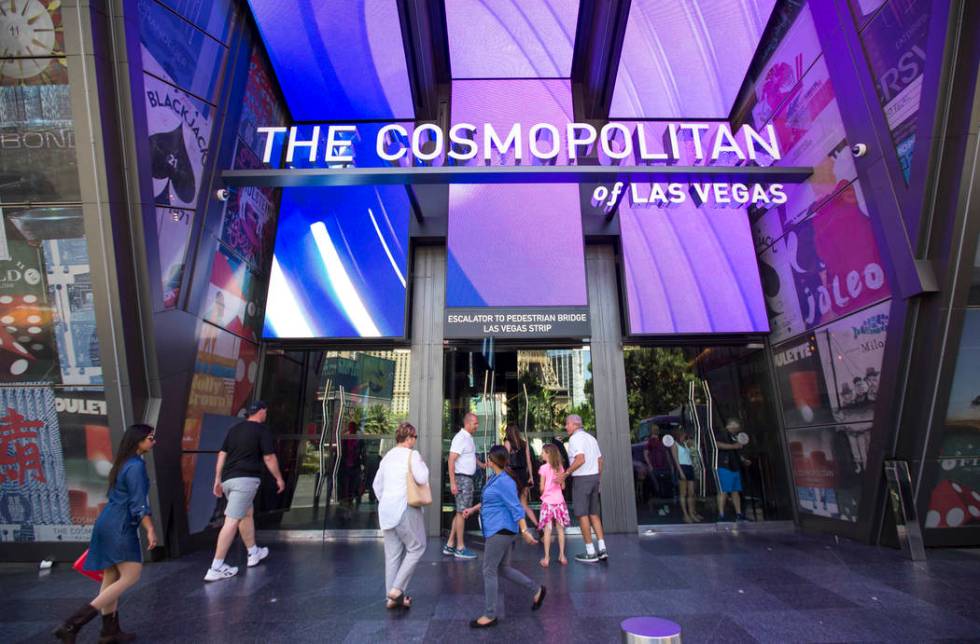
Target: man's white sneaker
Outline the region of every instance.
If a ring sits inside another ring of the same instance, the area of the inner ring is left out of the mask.
[[[269,551],[267,547],[259,547],[253,554],[249,554],[247,564],[248,567],[253,567],[257,565],[269,555]]]
[[[217,569],[210,567],[204,578],[205,581],[214,581],[226,579],[233,577],[238,573],[238,568],[224,564],[219,568]]]

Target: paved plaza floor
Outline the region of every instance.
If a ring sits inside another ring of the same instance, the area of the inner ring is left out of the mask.
[[[379,541],[272,544],[270,559],[230,580],[206,584],[201,580],[211,559],[209,552],[197,552],[176,560],[147,565],[139,586],[125,597],[121,610],[122,624],[146,642],[425,642],[494,641],[498,642],[619,642],[619,623],[627,616],[654,615],[672,619],[682,625],[684,642],[819,641],[980,641],[980,551],[931,549],[926,564],[908,563],[898,552],[823,537],[744,530],[740,532],[611,537],[609,564],[539,567],[540,550],[518,545],[514,565],[550,589],[542,611],[531,613],[530,599],[502,579],[501,623],[493,629],[473,633],[467,623],[482,610],[481,562],[446,559],[433,539],[410,587],[415,607],[405,612],[386,611],[383,604],[383,547]],[[4,564],[0,566],[0,642],[50,641],[47,632],[94,593],[97,585],[63,565],[40,575],[34,565]],[[93,622],[78,641],[97,642],[98,628]],[[571,540],[570,555],[580,550],[581,540]],[[240,546],[231,563],[244,555]]]

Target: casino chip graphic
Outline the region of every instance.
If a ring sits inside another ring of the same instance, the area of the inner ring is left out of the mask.
[[[179,125],[172,130],[151,135],[150,140],[153,179],[166,181],[163,188],[155,198],[157,204],[170,204],[177,202],[189,203],[193,200],[196,190],[193,168],[184,141],[183,126]]]

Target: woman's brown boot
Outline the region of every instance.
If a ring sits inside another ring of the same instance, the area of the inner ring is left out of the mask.
[[[113,644],[123,642],[129,642],[135,640],[136,635],[122,631],[119,622],[119,614],[117,610],[116,612],[106,615],[102,615],[102,629],[100,635],[99,644]]]
[[[57,629],[52,633],[55,637],[65,642],[74,643],[76,639],[78,632],[82,627],[97,616],[99,611],[90,604],[85,604],[70,617]]]

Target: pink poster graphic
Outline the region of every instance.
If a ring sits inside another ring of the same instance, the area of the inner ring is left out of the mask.
[[[765,124],[788,98],[800,90],[798,84],[812,64],[822,54],[813,19],[809,9],[805,7],[799,14],[795,22],[783,39],[782,43],[760,74],[756,87],[757,101],[753,110],[753,117],[756,123]]]
[[[857,174],[826,65],[821,58],[813,65],[796,92],[774,117],[773,122],[783,156],[776,165],[813,167],[813,175],[803,183],[786,185],[787,204],[770,209],[750,207],[750,215],[753,221],[753,234],[757,248],[764,248],[783,235],[788,228],[812,215],[831,197],[856,179]]]
[[[810,329],[842,317],[891,296],[883,263],[859,187],[856,182],[826,204],[815,216],[792,229],[786,236],[787,259],[792,270],[795,288],[805,328]]]

